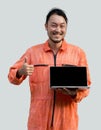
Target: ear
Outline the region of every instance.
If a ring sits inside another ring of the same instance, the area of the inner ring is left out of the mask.
[[[45,29],[47,30],[48,29],[48,25],[46,23],[45,25]]]

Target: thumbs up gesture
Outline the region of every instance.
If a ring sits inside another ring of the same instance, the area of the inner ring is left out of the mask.
[[[34,66],[33,65],[29,65],[27,62],[27,59],[25,57],[24,62],[21,68],[22,69],[19,69],[17,73],[18,73],[18,77],[21,77],[23,75],[28,76],[32,75],[32,74],[34,70]]]

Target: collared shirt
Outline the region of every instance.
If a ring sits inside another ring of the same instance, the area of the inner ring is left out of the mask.
[[[19,80],[16,76],[16,73],[19,68],[23,65],[25,57],[27,57],[27,63],[29,64],[33,64],[34,66],[34,70],[33,74],[29,77],[29,81],[31,96],[31,101],[29,114],[28,123],[28,130],[78,130],[78,117],[77,108],[78,102],[79,102],[89,94],[89,89],[83,90],[79,90],[75,98],[73,98],[68,95],[64,94],[60,91],[56,91],[55,98],[54,115],[54,119],[52,120],[53,111],[54,99],[54,92],[55,91],[50,88],[49,80],[50,80],[49,74],[50,66],[54,66],[54,65],[58,66],[62,66],[64,64],[68,64],[80,66],[86,66],[87,68],[87,82],[89,86],[91,83],[89,71],[85,53],[80,47],[68,43],[64,40],[61,47],[56,55],[55,56],[53,52],[49,46],[48,41],[44,43],[33,46],[27,49],[26,51],[16,63],[12,66],[10,68],[8,76],[9,81],[14,84],[19,85],[26,79],[26,76],[22,76]]]

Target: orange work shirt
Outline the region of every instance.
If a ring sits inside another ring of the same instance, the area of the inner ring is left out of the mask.
[[[71,96],[64,94],[60,91],[55,91],[55,101],[54,100],[54,90],[50,88],[49,81],[50,80],[49,75],[50,66],[54,66],[54,65],[58,66],[62,66],[62,64],[68,64],[80,66],[86,66],[87,68],[87,81],[89,86],[91,84],[89,71],[85,53],[84,52],[80,47],[70,44],[63,40],[63,43],[56,56],[53,53],[51,49],[48,45],[48,40],[44,43],[33,46],[27,49],[27,50],[21,57],[14,65],[10,67],[9,71],[8,78],[10,82],[16,85],[20,85],[25,78],[26,80],[26,76],[22,76],[19,80],[16,76],[16,73],[19,68],[23,65],[25,57],[27,57],[27,64],[31,64],[35,65],[33,74],[29,77],[29,83],[31,96],[31,100],[29,112],[28,123],[28,130],[78,130],[78,112],[77,108],[78,102],[79,102],[88,95],[90,90],[89,89],[83,90],[79,90],[77,93],[76,97],[72,98]],[[54,109],[54,116],[53,113],[53,107]],[[52,114],[54,118],[52,119]],[[54,103],[54,101],[55,102],[55,106]]]

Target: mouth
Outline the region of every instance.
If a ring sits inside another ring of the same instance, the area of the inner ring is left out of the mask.
[[[57,35],[58,36],[63,35],[63,33],[55,32],[53,32],[53,35]]]

